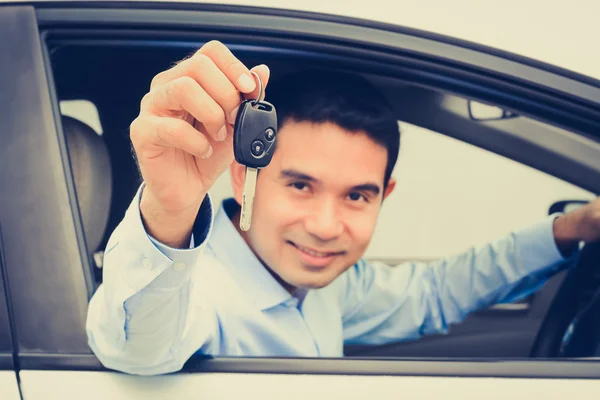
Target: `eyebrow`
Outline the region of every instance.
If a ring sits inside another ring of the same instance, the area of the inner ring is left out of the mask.
[[[280,176],[282,178],[292,179],[296,179],[313,182],[319,182],[319,180],[311,176],[293,169],[286,169],[281,171]]]
[[[283,179],[296,179],[304,181],[311,182],[319,183],[320,181],[316,178],[309,175],[296,170],[290,169],[286,169],[281,171],[280,176]],[[358,191],[369,192],[376,197],[381,191],[380,186],[374,183],[364,183],[352,187],[349,191]]]
[[[356,191],[371,192],[373,196],[375,196],[379,195],[380,191],[380,187],[377,185],[373,183],[366,183],[364,184],[358,185],[351,188],[351,191]]]

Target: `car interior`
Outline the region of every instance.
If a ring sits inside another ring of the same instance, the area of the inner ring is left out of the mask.
[[[63,41],[57,40],[47,42],[57,100],[87,100],[96,105],[103,131],[101,136],[82,121],[63,115],[60,122],[65,141],[89,258],[90,273],[97,285],[101,283],[102,252],[112,232],[121,220],[141,182],[129,139],[129,125],[139,112],[139,102],[148,89],[152,77],[201,46],[202,42],[132,40],[96,41]],[[522,135],[534,132],[539,141],[547,140],[559,146],[561,140],[569,131],[512,113],[506,118],[489,121],[474,119],[470,112],[469,99],[445,90],[410,81],[391,73],[358,68],[354,65],[331,61],[325,54],[308,57],[263,46],[232,45],[234,52],[247,65],[268,63],[274,77],[302,66],[307,67],[358,71],[371,80],[387,97],[399,120],[430,129],[503,155],[590,189],[596,176],[590,167],[589,174],[578,173],[586,169],[585,162],[576,163],[548,146],[531,146],[531,139],[524,140]],[[587,267],[577,269],[578,274],[569,274],[554,296],[545,299],[545,312],[527,338],[522,338],[516,355],[538,357],[591,357],[595,355],[600,335],[600,297],[595,293],[600,284],[600,273],[595,264],[599,258],[598,246],[586,246],[578,262]],[[484,357],[510,354],[509,350],[494,347],[488,336],[479,340],[472,335],[463,335],[458,342],[427,342],[412,352],[409,342],[370,348],[348,348],[346,354],[353,357],[404,357],[421,356],[440,357],[451,356]],[[503,317],[492,322],[493,329],[510,328],[511,320]],[[579,316],[578,324],[572,324],[576,312]],[[481,317],[480,324],[492,320]],[[488,335],[503,335],[501,330]],[[570,332],[568,341],[564,341],[566,332]]]

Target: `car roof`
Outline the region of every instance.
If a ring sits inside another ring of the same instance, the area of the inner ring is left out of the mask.
[[[105,0],[101,1],[53,0],[54,3],[114,3],[138,5],[145,3],[215,4],[274,8],[279,9],[330,14],[339,16],[363,19],[417,29],[468,41],[506,51],[544,62],[600,80],[600,57],[595,56],[596,42],[600,34],[600,26],[597,22],[597,17],[600,13],[600,2],[595,0],[579,0],[576,6],[568,6],[560,2],[556,6],[545,0],[505,0],[501,2],[481,2],[470,0],[405,0],[401,1],[379,0],[228,0],[224,1],[188,0],[151,0],[139,1]],[[48,4],[49,0],[0,0],[0,3],[31,3]]]

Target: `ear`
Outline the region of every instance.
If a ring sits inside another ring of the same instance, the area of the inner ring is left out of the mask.
[[[383,195],[382,201],[386,199],[393,191],[395,188],[396,184],[396,180],[392,177],[389,178],[388,184],[385,191]]]
[[[234,193],[234,197],[238,204],[242,205],[242,197],[245,178],[245,173],[246,167],[240,164],[234,160],[230,166],[231,180]]]

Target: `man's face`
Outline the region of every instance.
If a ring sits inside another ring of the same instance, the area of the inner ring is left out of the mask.
[[[292,287],[313,288],[324,287],[361,258],[371,239],[382,201],[393,189],[395,182],[391,181],[383,194],[383,183],[387,160],[387,149],[373,141],[365,133],[351,133],[332,123],[318,124],[288,121],[278,133],[277,148],[269,165],[260,171],[257,182],[251,227],[243,236],[258,258],[286,283]],[[236,200],[240,203],[245,168],[234,162],[231,169]]]

